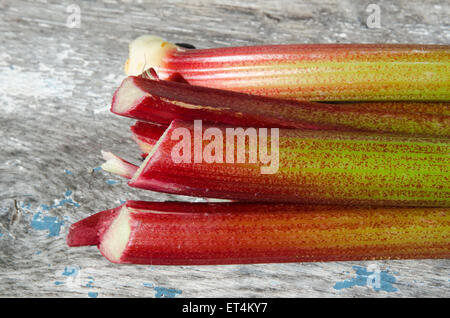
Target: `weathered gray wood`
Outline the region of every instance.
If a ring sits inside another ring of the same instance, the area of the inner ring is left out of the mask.
[[[108,112],[112,93],[123,78],[122,66],[127,54],[127,43],[143,33],[159,34],[171,41],[191,43],[199,47],[271,43],[332,42],[449,43],[448,2],[436,1],[371,1],[379,4],[381,11],[381,29],[369,29],[366,24],[368,1],[343,0],[339,1],[238,1],[232,0],[198,1],[80,1],[81,15],[81,28],[67,28],[68,6],[77,1],[33,1],[1,0],[0,8],[0,296],[159,297],[163,295],[179,297],[297,297],[326,296],[373,297],[450,296],[450,261],[444,260],[316,263],[312,264],[276,264],[233,266],[122,266],[111,264],[101,256],[95,247],[67,248],[65,238],[69,224],[100,210],[116,206],[124,199],[146,199],[163,200],[177,197],[131,189],[121,180],[101,171],[94,170],[102,161],[99,150],[108,149],[133,161],[137,149],[130,137],[130,120],[114,116]],[[373,263],[381,270],[382,285],[379,289],[366,285],[365,268]]]

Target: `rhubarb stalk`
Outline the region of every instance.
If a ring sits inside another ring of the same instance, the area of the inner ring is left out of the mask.
[[[70,226],[67,242],[69,246],[97,245],[101,253],[110,261],[116,263],[162,265],[206,265],[229,264],[297,262],[391,259],[450,258],[450,217],[446,208],[378,208],[296,205],[290,204],[156,202],[155,202],[129,201],[117,208],[97,213]]]
[[[379,102],[366,103],[326,104],[278,99],[192,85],[181,83],[130,76],[123,81],[121,85],[114,94],[111,111],[116,114],[140,120],[168,125],[172,120],[177,119],[188,121],[197,119],[201,119],[208,122],[250,127],[276,127],[285,128],[322,129],[385,132],[418,135],[450,136],[450,124],[449,103],[436,103],[392,102],[384,104]]]
[[[322,131],[311,131],[292,129],[280,129],[278,140],[271,137],[276,135],[274,129],[267,139],[267,155],[259,152],[257,161],[250,162],[250,153],[256,153],[255,143],[250,144],[249,130],[227,132],[226,127],[212,127],[204,125],[200,128],[201,136],[214,132],[213,137],[198,140],[200,132],[190,123],[173,121],[131,179],[129,186],[175,194],[236,200],[283,202],[294,202],[320,204],[419,206],[450,207],[450,156],[450,142],[448,138],[424,138],[350,132]],[[260,148],[265,146],[261,129],[255,134]],[[184,157],[173,160],[182,153]],[[236,137],[228,138],[232,132]]]
[[[450,116],[450,102],[428,102],[406,101],[386,101],[382,102],[355,102],[337,103],[343,110],[347,107],[354,109],[360,108],[362,110],[367,110],[367,109],[375,111],[376,110],[380,111],[405,112],[409,113],[434,115],[445,116],[447,117]]]
[[[133,138],[136,142],[144,155],[148,154],[163,134],[167,127],[153,123],[150,123],[138,121],[132,127],[131,125],[131,130],[133,134]]]
[[[450,45],[374,44],[307,44],[271,45],[201,49],[187,49],[179,47],[154,36],[142,36],[130,43],[129,58],[125,65],[126,75],[139,75],[145,70],[151,67],[155,68],[161,79],[179,78],[193,85],[204,86],[253,94],[290,99],[320,101],[375,101],[398,100],[450,101]]]
[[[136,172],[138,168],[134,165],[127,161],[109,152],[102,151],[102,155],[105,162],[101,167],[102,169],[126,178],[131,178]]]

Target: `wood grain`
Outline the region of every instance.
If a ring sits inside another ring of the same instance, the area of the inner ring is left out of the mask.
[[[127,43],[143,33],[158,34],[173,42],[191,43],[197,47],[275,43],[358,43],[423,43],[450,44],[450,30],[447,17],[450,4],[440,1],[378,1],[381,11],[381,29],[369,29],[366,24],[368,1],[238,1],[231,0],[199,1],[30,1],[3,0],[0,4],[0,145],[0,296],[9,297],[238,297],[446,297],[450,296],[450,260],[350,262],[216,266],[123,266],[111,264],[101,256],[95,247],[67,248],[65,240],[69,224],[95,212],[119,205],[122,199],[164,200],[171,199],[190,199],[131,189],[121,180],[95,168],[102,164],[100,149],[110,150],[132,161],[138,161],[138,150],[131,138],[129,127],[132,121],[112,115],[108,110],[112,94],[123,78],[122,66],[127,54]],[[81,8],[81,28],[67,28],[68,6],[75,3]],[[377,288],[366,284],[367,277],[374,269],[367,266],[380,268],[381,286]]]

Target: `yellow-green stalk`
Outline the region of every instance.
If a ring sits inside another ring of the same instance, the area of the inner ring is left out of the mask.
[[[380,101],[395,100],[450,101],[450,45],[376,44],[306,44],[272,45],[202,49],[187,49],[179,47],[155,36],[142,36],[130,43],[129,58],[125,65],[126,75],[139,75],[145,70],[153,66],[161,79],[180,78],[191,84],[260,95],[290,99],[320,101]]]

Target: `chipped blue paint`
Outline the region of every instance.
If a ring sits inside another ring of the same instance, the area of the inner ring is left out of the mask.
[[[154,288],[155,292],[156,292],[155,295],[156,298],[173,298],[177,295],[181,294],[183,292],[180,290],[175,289],[171,288],[168,288],[155,286],[154,287],[152,283],[143,283],[144,288],[145,287]]]
[[[58,286],[58,285],[62,285],[65,283],[60,281],[55,281],[54,284]]]
[[[374,272],[369,272],[366,268],[358,266],[353,266],[353,268],[356,272],[356,277],[346,280],[342,282],[338,282],[334,285],[334,289],[341,290],[347,288],[351,288],[355,286],[371,286],[368,284],[373,276],[371,275],[378,275]],[[373,289],[376,291],[396,292],[399,290],[391,285],[396,282],[396,278],[385,271],[380,271],[379,274],[380,275],[379,280],[379,284],[378,288],[375,284],[372,284]]]
[[[64,268],[64,272],[61,274],[64,276],[74,276],[74,277],[78,275],[79,269],[78,267],[72,266],[67,266]]]
[[[93,282],[93,280],[89,280],[87,284],[86,283],[85,287],[92,288],[94,287]]]
[[[71,198],[72,194],[72,192],[71,190],[67,190],[64,195],[65,198],[57,202],[56,204],[48,206],[49,205],[42,204],[41,207],[42,209],[47,211],[49,210],[58,208],[63,206],[66,204],[68,204],[78,208],[79,206],[80,208],[80,204],[76,202]]]
[[[31,207],[31,204],[30,203],[26,203],[25,205],[25,203],[21,203],[20,208],[21,206],[21,209],[29,211]]]
[[[106,179],[106,183],[110,185],[115,185],[121,183],[119,180],[108,179],[107,181]]]
[[[3,233],[0,233],[0,238],[3,237]]]
[[[73,172],[71,170],[65,169],[64,168],[64,172],[69,175],[73,175]]]
[[[97,172],[102,170],[102,169],[100,166],[92,169],[93,172]]]
[[[40,255],[42,252],[39,250],[35,252],[35,255]]]
[[[88,297],[93,298],[97,298],[98,297],[98,293],[96,292],[88,292]]]
[[[64,194],[64,199],[60,200],[56,203],[52,205],[41,204],[38,210],[39,211],[49,211],[49,210],[61,207],[67,204],[71,205],[75,207],[80,207],[80,204],[73,200],[72,196],[71,198],[73,192],[71,190],[67,190]],[[31,204],[22,202],[20,205],[21,209],[28,211],[31,211]]]
[[[64,222],[57,217],[45,216],[42,217],[41,212],[37,212],[39,213],[34,214],[31,223],[31,227],[36,230],[49,230],[48,237],[58,236],[60,232],[61,227]]]
[[[173,298],[177,295],[181,294],[183,292],[180,290],[170,288],[158,287],[154,287],[155,291],[156,291],[155,296],[157,298]]]
[[[120,205],[124,204],[127,202],[124,200],[119,200]]]
[[[52,205],[41,204],[37,211],[33,216],[31,222],[31,227],[36,230],[48,230],[49,232],[48,236],[50,237],[59,235],[61,227],[65,222],[59,218],[55,216],[42,216],[42,213],[49,211],[53,209],[59,208],[67,204],[78,208],[81,205],[72,199],[72,190],[67,190],[64,194],[64,199],[58,201]],[[22,204],[22,208],[26,210],[30,210],[30,204]]]

